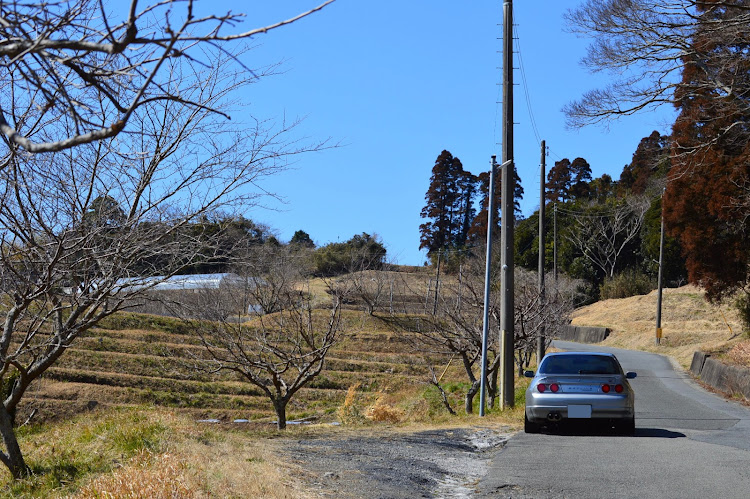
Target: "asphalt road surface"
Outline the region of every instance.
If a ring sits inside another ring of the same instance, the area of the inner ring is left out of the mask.
[[[669,498],[750,498],[750,410],[736,403],[727,401],[700,388],[688,375],[674,369],[666,358],[653,354],[556,341],[555,347],[569,350],[606,351],[615,353],[626,371],[637,371],[638,377],[630,382],[636,394],[636,431],[634,436],[620,436],[582,429],[536,434],[519,433],[491,458],[486,473],[474,491],[481,497],[536,498],[604,498],[608,497]]]

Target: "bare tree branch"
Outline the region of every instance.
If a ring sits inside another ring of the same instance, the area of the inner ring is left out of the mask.
[[[154,100],[169,100],[188,108],[201,108],[218,112],[218,105],[185,98],[185,79],[174,80],[164,65],[169,61],[181,60],[210,68],[216,55],[230,56],[226,64],[234,64],[252,74],[240,60],[245,48],[236,44],[300,20],[320,10],[335,0],[327,0],[314,8],[285,20],[239,33],[228,32],[243,20],[245,15],[230,13],[197,17],[194,13],[196,0],[164,0],[151,2],[144,7],[132,0],[125,12],[111,13],[102,0],[85,0],[38,2],[18,0],[0,3],[0,81],[9,91],[0,96],[0,131],[10,147],[20,147],[31,153],[54,152],[114,137],[125,130],[134,113]],[[101,112],[101,107],[117,111],[106,113],[106,118]],[[122,5],[114,2],[109,8],[115,10]]]

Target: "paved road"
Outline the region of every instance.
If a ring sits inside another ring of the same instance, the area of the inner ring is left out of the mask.
[[[491,461],[487,473],[478,485],[479,496],[486,497],[530,498],[574,497],[579,498],[631,497],[646,498],[750,498],[750,410],[709,393],[699,387],[685,374],[674,370],[666,358],[653,354],[556,341],[555,346],[565,349],[610,351],[616,354],[624,369],[637,372],[638,376],[632,383],[636,396],[636,432],[634,437],[608,435],[576,431],[559,434],[517,434]]]

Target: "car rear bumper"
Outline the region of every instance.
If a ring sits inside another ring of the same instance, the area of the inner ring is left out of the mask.
[[[569,405],[591,406],[590,419],[627,419],[634,418],[634,410],[632,399],[625,395],[592,395],[584,394],[572,396],[568,393],[563,401],[557,394],[534,394],[531,398],[527,397],[526,406],[526,416],[528,420],[537,423],[565,419],[569,419]]]

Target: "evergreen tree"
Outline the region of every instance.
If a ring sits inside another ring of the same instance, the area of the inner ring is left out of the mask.
[[[297,230],[293,235],[289,243],[298,247],[311,248],[315,248],[315,245],[311,238],[309,234],[302,230]]]
[[[571,199],[588,199],[590,195],[590,188],[589,183],[592,179],[591,168],[589,164],[585,159],[578,157],[570,165],[570,172],[571,174],[569,192]]]
[[[452,247],[461,247],[464,243],[468,224],[467,220],[473,218],[473,193],[475,189],[476,179],[468,172],[464,171],[462,163],[448,151],[444,150],[438,157],[433,168],[429,187],[425,196],[426,204],[421,213],[421,217],[429,220],[420,226],[420,249],[427,248],[428,256],[441,249],[446,249]]]
[[[648,137],[644,137],[640,142],[633,156],[631,163],[625,166],[620,178],[620,184],[621,188],[637,195],[645,192],[650,178],[655,175],[660,176],[664,176],[667,172],[658,170],[665,164],[666,158],[669,152],[669,137],[660,135],[659,131],[653,131]]]
[[[553,202],[567,202],[570,198],[570,188],[572,181],[572,177],[571,164],[569,159],[565,158],[557,161],[547,174],[546,191],[546,200]]]
[[[480,209],[477,215],[474,219],[468,234],[468,240],[486,242],[489,202],[489,186],[490,172],[484,172],[477,176],[479,186],[480,200]],[[493,232],[499,236],[500,232],[501,213],[502,203],[502,176],[500,170],[497,170],[495,177],[494,199],[495,209]],[[514,192],[514,212],[517,218],[521,218],[520,201],[522,199],[524,190],[521,184],[521,180],[516,169],[514,168],[515,187]]]

